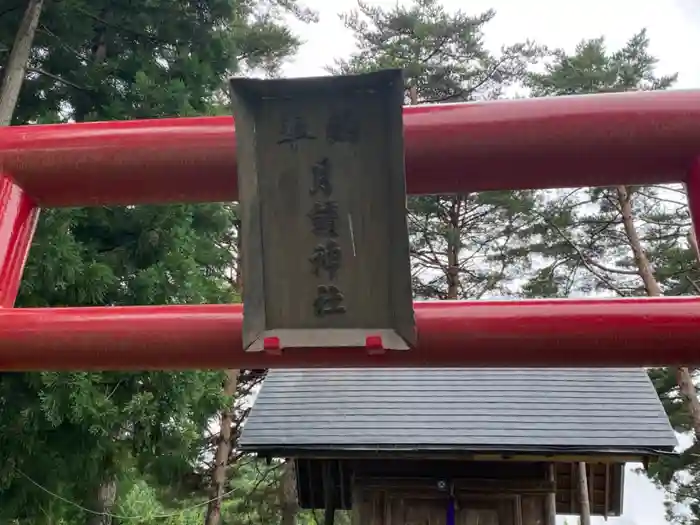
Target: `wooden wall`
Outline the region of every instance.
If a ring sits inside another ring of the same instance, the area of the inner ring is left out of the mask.
[[[445,525],[447,520],[448,494],[439,490],[425,488],[419,492],[393,487],[379,488],[376,483],[371,486],[365,486],[359,479],[353,493],[353,525]],[[547,525],[545,494],[522,494],[501,492],[475,494],[457,490],[454,496],[455,506],[455,525]]]
[[[549,525],[550,508],[556,507],[557,514],[572,514],[578,510],[576,478],[570,474],[575,463],[535,461],[483,461],[411,459],[298,459],[298,499],[303,508],[323,508],[327,496],[332,499],[336,509],[352,509],[361,524],[395,525],[395,520],[405,520],[400,525],[443,525],[450,491],[437,485],[442,480],[451,485],[458,504],[457,524],[472,525],[477,520],[480,525]],[[591,509],[594,515],[615,516],[621,512],[622,463],[595,463],[589,466],[589,490],[592,500]],[[423,516],[419,521],[406,521],[408,515]]]

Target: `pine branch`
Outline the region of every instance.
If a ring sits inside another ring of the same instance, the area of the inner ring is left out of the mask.
[[[65,85],[79,90],[89,92],[94,90],[85,86],[81,86],[73,82],[63,78],[58,75],[49,72],[41,68],[35,68],[31,67],[27,68],[27,72],[39,74],[45,76]]]
[[[638,276],[639,272],[636,270],[629,270],[617,268],[612,268],[604,265],[586,256],[581,252],[577,250],[585,259],[588,263],[606,272],[624,275]]]
[[[586,257],[576,243],[572,240],[555,224],[544,216],[542,216],[543,220],[558,233],[561,238],[578,254],[581,262],[592,275],[610,289],[614,291],[619,295],[623,297],[627,296],[627,294],[619,288],[610,280],[601,274],[591,265]]]

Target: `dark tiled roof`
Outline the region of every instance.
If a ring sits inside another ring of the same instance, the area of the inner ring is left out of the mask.
[[[298,449],[365,450],[370,449],[539,451],[560,450],[638,452],[670,451],[676,446],[676,439],[654,389],[645,372],[640,369],[300,369],[271,371],[265,381],[243,431],[240,446],[249,451]]]

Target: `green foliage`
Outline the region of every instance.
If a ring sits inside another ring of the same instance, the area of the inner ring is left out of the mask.
[[[261,523],[270,524],[282,523],[282,510],[284,503],[282,495],[281,479],[283,471],[283,462],[275,461],[270,464],[252,457],[245,457],[240,462],[232,475],[232,493],[223,511],[223,523],[227,525],[257,525]],[[297,513],[296,525],[316,525],[323,522],[322,511],[307,511],[302,510]],[[339,525],[350,525],[349,512],[337,511],[335,523]]]
[[[119,503],[115,511],[115,515],[133,518],[127,520],[123,519],[120,521],[138,525],[149,525],[153,523],[161,523],[165,525],[202,525],[204,511],[202,507],[191,507],[181,510],[174,510],[166,507],[160,502],[158,492],[151,486],[142,480],[134,482],[125,482],[121,485],[126,489],[118,499]],[[141,519],[132,519],[137,517]]]
[[[567,296],[572,294],[611,293],[621,296],[646,295],[629,238],[624,228],[619,190],[613,187],[558,191],[543,200],[537,212],[542,219],[523,234],[527,237],[534,236],[537,241],[530,246],[529,259],[539,259],[538,273],[525,285],[525,294],[536,297]],[[649,41],[645,31],[640,31],[620,50],[609,53],[602,38],[580,43],[572,56],[560,51],[553,52],[553,60],[542,74],[530,74],[526,82],[535,96],[544,96],[659,89],[670,87],[676,81],[676,75],[658,77],[655,73],[656,60],[649,52]],[[651,264],[657,281],[666,295],[696,294],[699,264],[689,242],[690,220],[684,188],[677,186],[629,186],[623,189],[629,197],[634,227],[639,236],[640,244]],[[677,457],[664,457],[646,473],[667,492],[667,513],[670,521],[683,524],[700,523],[700,465],[696,444]],[[674,369],[656,368],[648,371],[673,426],[678,432],[689,432],[691,422],[688,408],[680,395]]]
[[[291,11],[308,19],[314,15],[293,0],[266,1],[208,0],[196,3],[174,0],[151,0],[135,4],[130,0],[68,0],[60,2],[46,2],[30,61],[31,75],[26,79],[15,116],[16,123],[37,121],[48,114],[61,120],[72,119],[76,121],[145,118],[206,114],[213,96],[223,88],[226,77],[242,68],[263,68],[273,72],[278,67],[280,60],[296,51],[299,42],[281,22],[283,15]],[[7,11],[0,19],[0,51],[0,62],[8,53],[23,9]]]
[[[0,463],[0,523],[84,523],[89,515],[59,497],[91,509],[103,506],[115,514],[152,516],[166,510],[157,498],[162,486],[175,487],[202,462],[211,420],[230,399],[223,399],[221,372],[66,373],[0,374],[0,445],[7,460]],[[314,15],[294,0],[208,0],[197,2],[174,0],[151,0],[135,3],[129,0],[70,0],[45,3],[14,123],[126,119],[200,115],[218,112],[226,102],[225,81],[232,73],[258,68],[274,73],[282,60],[297,49],[298,41],[281,20],[288,13],[310,20]],[[235,207],[224,204],[44,210],[24,276],[17,306],[101,306],[232,302],[237,298],[230,272],[235,262]],[[0,63],[7,58],[23,9],[20,1],[15,8],[0,9]],[[99,491],[116,481],[118,486],[116,503]],[[181,514],[173,524],[201,522],[199,514]],[[58,498],[38,488],[30,479],[56,494]]]
[[[656,90],[669,88],[677,79],[677,74],[658,77],[654,72],[658,60],[649,53],[650,42],[645,29],[633,36],[622,49],[611,53],[607,49],[605,41],[602,37],[580,42],[571,56],[561,49],[552,52],[552,61],[546,65],[545,73],[530,73],[528,85],[531,89],[533,96],[543,96],[617,92],[633,90]]]
[[[658,462],[650,466],[648,474],[658,487],[666,490],[666,513],[669,521],[681,525],[696,525],[700,523],[700,443],[695,441],[677,456],[664,457]],[[655,368],[649,370],[649,375],[659,395],[675,431],[692,437],[692,420],[688,406],[681,397],[674,370],[669,368]],[[696,389],[700,386],[697,374],[694,374]]]
[[[397,6],[389,10],[360,1],[357,9],[342,16],[346,27],[353,31],[358,49],[348,60],[339,60],[331,71],[340,73],[387,68],[401,68],[405,70],[407,85],[415,87],[420,101],[428,103],[449,102],[496,97],[511,83],[520,79],[527,69],[541,53],[541,49],[530,42],[505,47],[499,55],[494,55],[485,48],[483,41],[483,28],[496,14],[490,10],[474,17],[461,11],[449,12],[436,0],[415,0],[408,6]]]
[[[528,262],[537,272],[525,285],[525,294],[532,297],[568,296],[572,294],[609,293],[627,296],[645,294],[633,254],[624,229],[617,187],[550,191],[535,210],[539,219],[528,229],[519,233],[529,242]],[[649,41],[644,30],[632,37],[621,50],[608,52],[602,38],[581,42],[571,56],[560,50],[554,51],[544,73],[530,73],[526,78],[526,84],[535,96],[549,96],[666,88],[675,81],[675,75],[662,77],[655,76],[656,60],[648,53]],[[653,265],[670,256],[670,248],[679,249],[679,239],[688,233],[687,207],[668,206],[668,194],[678,190],[644,186],[627,188],[636,228],[641,238],[642,244]],[[672,225],[686,224],[681,228],[673,229]],[[660,279],[662,285],[671,284],[664,279]]]
[[[491,10],[473,17],[461,11],[449,12],[436,0],[417,0],[406,6],[398,6],[388,10],[359,1],[359,8],[343,16],[346,27],[353,31],[359,50],[348,59],[338,61],[331,71],[335,73],[361,72],[385,68],[402,68],[406,72],[406,103],[435,103],[498,98],[507,87],[523,79],[530,65],[542,54],[543,49],[529,42],[503,48],[499,54],[490,53],[483,44],[483,28],[495,16]],[[503,256],[503,250],[515,231],[527,220],[527,211],[533,205],[531,192],[500,192],[494,193],[416,197],[409,198],[409,223],[413,263],[413,283],[415,294],[422,298],[477,298],[496,293],[510,295],[509,284],[518,272]]]
[[[233,260],[233,254],[228,242],[236,218],[230,206],[218,204],[207,205],[144,206],[112,208],[57,209],[44,211],[26,268],[19,300],[21,306],[79,305],[83,306],[230,302],[233,297],[227,272]]]

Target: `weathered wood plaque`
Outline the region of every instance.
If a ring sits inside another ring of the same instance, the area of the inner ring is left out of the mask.
[[[231,92],[236,132],[241,221],[244,318],[243,330],[244,346],[251,351],[322,347],[363,347],[378,350],[405,350],[415,343],[407,226],[402,111],[404,88],[401,70],[390,70],[355,76],[265,80],[253,79],[231,79]]]

